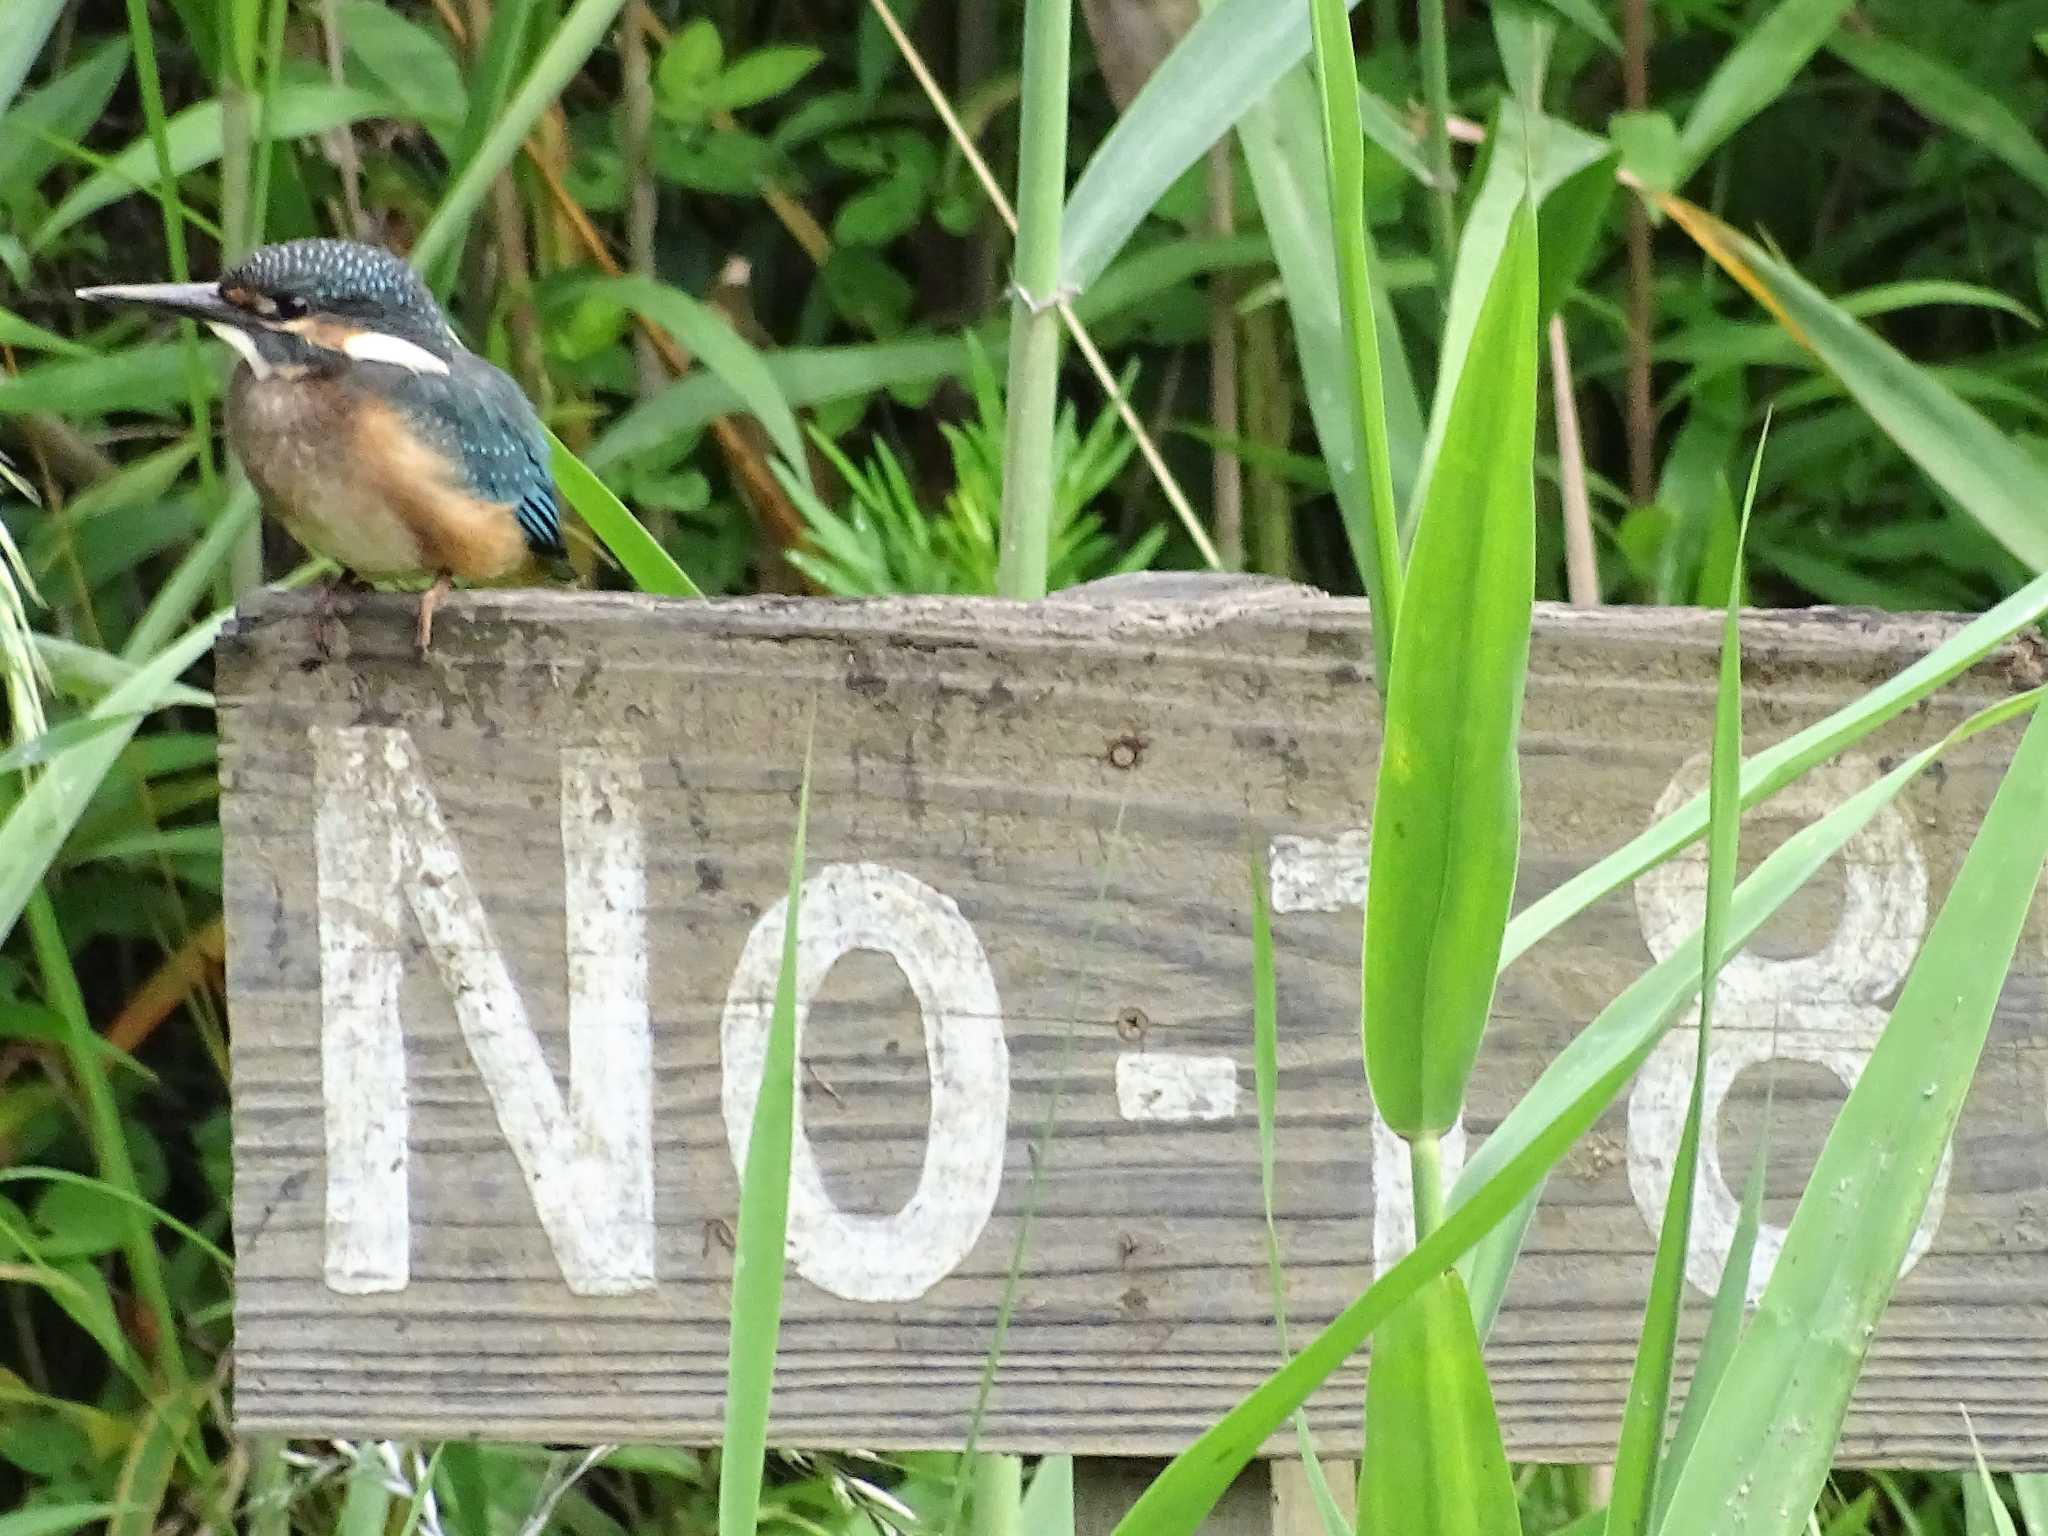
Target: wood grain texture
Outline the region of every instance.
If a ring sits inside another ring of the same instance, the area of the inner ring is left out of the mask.
[[[1364,607],[1283,587],[1126,584],[1029,607],[957,600],[661,602],[624,595],[470,594],[445,605],[430,658],[414,658],[409,602],[363,598],[324,658],[304,598],[257,596],[221,641],[218,670],[235,1080],[238,1420],[247,1430],[701,1443],[719,1436],[737,1184],[721,1109],[720,1019],[742,945],[783,890],[807,723],[816,711],[810,870],[857,860],[902,870],[951,899],[987,953],[1008,1048],[1009,1116],[994,1214],[959,1264],[916,1300],[850,1303],[791,1275],[771,1433],[783,1445],[950,1446],[962,1439],[1026,1198],[1033,1142],[1060,1085],[1055,1138],[984,1441],[991,1448],[1132,1456],[1177,1452],[1275,1364],[1251,1087],[1248,848],[1283,836],[1358,853],[1379,732]],[[414,934],[400,998],[412,1126],[410,1284],[387,1294],[340,1295],[323,1283],[324,1161],[314,730],[358,725],[406,730],[557,1079],[568,1081],[560,749],[602,746],[637,765],[646,848],[657,1286],[631,1295],[573,1295],[565,1285],[442,986]],[[2048,1467],[2048,1158],[2041,918],[2031,919],[1956,1146],[1939,1227],[1883,1325],[1847,1428],[1847,1458],[1887,1464],[1965,1464],[1962,1402],[1995,1464]],[[1645,826],[1676,772],[1707,745],[1719,620],[1701,612],[1539,609],[1525,721],[1523,905]],[[1612,1452],[1654,1236],[1629,1180],[1647,1134],[1622,1101],[1555,1173],[1488,1352],[1505,1429],[1521,1458],[1600,1461]],[[1299,1334],[1332,1317],[1374,1274],[1375,1163],[1358,1039],[1359,912],[1278,914],[1281,1047],[1278,1205],[1291,1321]],[[1828,944],[1926,874],[1925,920],[1951,881],[2015,739],[1999,732],[1969,744],[1908,792],[1892,844],[1860,845],[1762,936],[1755,996],[1720,1025],[1730,1041],[1808,1038],[1851,1054],[1897,990],[1856,970],[1900,938]],[[892,1213],[917,1185],[933,1103],[916,1003],[894,963],[859,951],[831,968],[805,1029],[801,1114],[830,1198],[846,1212]],[[1569,1037],[1652,960],[1639,901],[1613,895],[1524,958],[1504,977],[1467,1111],[1479,1139]],[[1814,720],[1933,648],[1951,622],[1828,610],[1744,620],[1751,750]],[[1174,1123],[1125,1118],[1119,1057],[1229,1057],[1242,1084],[1235,1112]],[[1843,1090],[1821,1066],[1779,1065],[1769,1218],[1784,1222]],[[1883,762],[2044,673],[2034,648],[2004,651],[1869,744]],[[1717,1122],[1726,1181],[1740,1189],[1766,1074],[1741,1073]],[[1311,1405],[1322,1446],[1356,1454],[1362,1360]],[[1791,825],[1765,808],[1747,824],[1746,863]]]

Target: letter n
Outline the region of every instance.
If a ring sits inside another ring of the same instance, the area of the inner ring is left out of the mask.
[[[322,989],[322,1074],[326,1121],[326,1282],[338,1292],[365,1293],[403,1289],[409,1273],[408,1095],[399,1005],[407,908],[416,922],[568,1286],[580,1294],[620,1294],[653,1288],[652,1089],[645,924],[645,876],[635,761],[599,750],[565,749],[561,758],[570,1088],[565,1104],[407,733],[391,728],[312,728],[319,806],[316,831]]]

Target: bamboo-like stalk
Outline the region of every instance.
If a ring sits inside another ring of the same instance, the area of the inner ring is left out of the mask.
[[[1060,349],[1059,238],[1065,191],[1072,0],[1027,0],[1022,74],[1016,246],[997,589],[1002,597],[1030,600],[1045,596],[1054,490],[1052,461]]]
[[[1431,179],[1430,207],[1433,258],[1437,277],[1437,300],[1440,308],[1448,303],[1456,250],[1455,189],[1447,127],[1450,110],[1445,0],[1420,0],[1418,7],[1418,32],[1427,115],[1424,152]]]
[[[1237,284],[1229,274],[1220,273],[1211,278],[1208,297],[1210,310],[1210,408],[1212,428],[1226,445],[1241,435],[1238,377]],[[1218,445],[1212,460],[1212,520],[1219,553],[1225,566],[1234,570],[1244,567],[1243,468],[1235,449]],[[1207,163],[1209,228],[1219,238],[1235,233],[1234,172],[1231,140],[1227,137],[1211,149]]]
[[[1079,321],[1070,297],[1062,296],[1058,308],[1065,331],[1134,440],[1143,459],[1205,565],[1212,570],[1223,568],[1213,543],[1161,453],[1151,431],[1146,427],[1087,330]],[[923,57],[889,7],[888,0],[869,0],[871,12],[877,17],[1005,226],[1014,234],[1018,226],[1015,213],[976,144],[952,106]]]
[[[1654,453],[1655,411],[1653,398],[1650,335],[1654,321],[1654,277],[1647,205],[1640,198],[1628,200],[1626,246],[1627,250],[1626,413],[1627,464],[1631,499],[1638,505],[1648,504],[1654,494]],[[1650,25],[1648,0],[1624,0],[1624,104],[1631,113],[1647,110],[1649,97],[1648,64]]]
[[[1591,525],[1590,503],[1566,330],[1561,313],[1551,316],[1548,333],[1567,569],[1567,587],[1571,603],[1577,606],[1599,606],[1601,597]]]

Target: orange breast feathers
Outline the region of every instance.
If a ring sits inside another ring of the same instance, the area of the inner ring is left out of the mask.
[[[527,578],[538,567],[510,503],[485,500],[465,488],[462,468],[408,428],[400,412],[371,396],[354,412],[354,460],[376,493],[409,529],[420,546],[426,567],[468,582],[486,583]]]

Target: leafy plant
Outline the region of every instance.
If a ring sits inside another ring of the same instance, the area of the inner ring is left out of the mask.
[[[816,446],[849,488],[851,504],[837,513],[783,472],[784,485],[806,518],[811,543],[792,552],[790,560],[827,591],[846,597],[928,592],[994,595],[997,589],[1005,416],[1001,389],[984,350],[970,342],[969,383],[978,413],[973,418],[940,427],[951,450],[954,481],[937,516],[926,513],[899,459],[885,442],[878,442],[864,470],[814,429]],[[1081,434],[1071,402],[1062,408],[1053,433],[1048,587],[1052,590],[1149,565],[1165,541],[1166,529],[1155,526],[1127,549],[1119,549],[1091,508],[1122,472],[1135,445],[1106,410]]]

